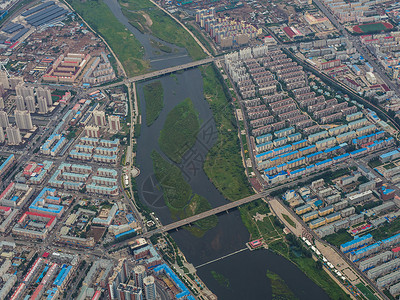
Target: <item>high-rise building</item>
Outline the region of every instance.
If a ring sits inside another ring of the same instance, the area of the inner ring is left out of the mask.
[[[26,109],[31,113],[34,113],[36,109],[36,105],[35,98],[31,96],[29,96],[25,98]]]
[[[39,97],[38,100],[39,113],[44,114],[46,114],[48,112],[48,108],[46,99],[42,97]]]
[[[108,288],[109,294],[111,299],[115,299],[117,294],[117,287],[118,287],[120,283],[125,283],[129,278],[128,265],[126,261],[126,259],[120,259],[117,266],[114,270],[113,274],[109,277],[108,282]]]
[[[121,128],[120,123],[120,117],[115,115],[111,115],[108,117],[109,127],[111,131],[116,132],[120,131]]]
[[[0,111],[0,127],[5,128],[9,126],[9,121],[7,113],[4,111]]]
[[[94,124],[97,126],[105,126],[106,124],[105,112],[104,111],[94,110],[92,114],[94,120]]]
[[[133,272],[135,281],[135,285],[142,288],[143,286],[143,279],[147,276],[145,267],[142,265],[138,265],[134,267]]]
[[[20,95],[17,95],[16,98],[15,103],[16,101],[16,109],[19,110],[24,110],[26,109],[25,104],[24,97]]]
[[[85,126],[85,133],[87,137],[95,138],[99,138],[100,136],[99,127],[97,126],[87,125],[89,126]]]
[[[0,143],[4,143],[5,142],[5,138],[4,131],[2,127],[0,127]]]
[[[5,95],[5,91],[4,87],[2,83],[0,83],[0,96],[3,97]]]
[[[3,85],[4,89],[8,89],[10,88],[9,81],[8,77],[6,72],[2,70],[0,70],[0,83]]]
[[[10,85],[10,89],[12,90],[16,90],[14,89],[16,88],[18,84],[23,84],[24,82],[24,78],[21,76],[13,76],[9,78],[8,77],[8,81]]]
[[[19,128],[14,126],[8,126],[6,129],[7,137],[9,146],[10,145],[18,145],[20,144],[22,140]]]
[[[39,87],[37,88],[36,89],[36,93],[38,98],[42,97],[46,99],[47,105],[50,106],[52,105],[52,98],[50,90],[46,87],[45,88]]]
[[[156,298],[156,293],[155,280],[153,276],[148,276],[143,279],[144,291],[144,292],[146,299],[147,300],[155,300]]]
[[[132,281],[127,284],[122,283],[121,282],[117,288],[117,299],[120,300],[142,300],[143,296],[142,289],[135,286]]]
[[[0,109],[4,109],[5,106],[3,97],[0,97]]]
[[[29,112],[25,110],[23,111],[15,110],[15,116],[16,124],[19,129],[26,130],[31,130],[33,127],[31,117]]]
[[[24,99],[29,96],[33,96],[34,98],[34,88],[32,87],[28,87],[23,85],[23,83],[19,83],[15,88],[17,97],[18,96],[22,96]]]

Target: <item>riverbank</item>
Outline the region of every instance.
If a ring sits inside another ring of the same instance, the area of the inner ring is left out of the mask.
[[[207,56],[189,33],[177,22],[167,14],[156,6],[149,0],[120,0],[122,11],[132,25],[133,26],[143,33],[148,33],[164,41],[186,49],[193,60],[203,59]]]
[[[113,50],[116,55],[123,66],[128,76],[140,75],[146,73],[150,67],[149,62],[143,59],[144,55],[143,47],[140,43],[116,18],[106,4],[102,1],[88,1],[84,2],[77,0],[68,0],[68,2],[72,7],[93,29],[98,34],[102,36]]]

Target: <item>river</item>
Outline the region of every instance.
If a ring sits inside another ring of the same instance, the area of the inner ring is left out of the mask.
[[[179,103],[188,97],[192,100],[198,112],[202,124],[195,146],[186,153],[180,167],[187,181],[191,185],[193,192],[205,197],[210,203],[212,208],[228,202],[208,179],[202,168],[204,157],[215,142],[217,137],[215,125],[210,107],[204,98],[201,72],[197,68],[181,73],[160,78],[164,91],[164,107],[157,120],[149,128],[145,124],[145,106],[143,92],[143,82],[137,85],[142,117],[141,135],[138,140],[137,155],[137,165],[140,170],[140,174],[137,180],[139,199],[157,214],[163,224],[167,224],[173,221],[171,215],[162,198],[162,193],[159,189],[154,174],[151,153],[154,149],[161,153],[158,144],[158,138],[168,113]],[[277,273],[287,284],[299,299],[329,299],[326,293],[301,272],[295,265],[282,257],[266,250],[251,251],[247,250],[199,268],[198,274],[208,287],[221,299],[272,299],[271,287],[266,276],[267,269]],[[242,222],[238,210],[218,217],[218,225],[209,231],[201,238],[196,238],[184,229],[170,233],[186,257],[193,265],[197,266],[244,248],[249,238],[249,234]],[[161,41],[148,34],[143,34],[130,25],[123,14],[116,0],[104,0],[114,14],[136,37],[144,46],[146,58],[150,60],[152,69],[160,69],[191,61],[185,49],[174,46],[175,52],[170,54],[157,52],[150,43],[150,39]],[[230,283],[229,288],[219,285],[210,272],[215,271],[226,277]]]

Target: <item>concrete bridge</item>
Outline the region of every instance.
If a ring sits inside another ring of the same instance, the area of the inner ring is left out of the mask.
[[[188,225],[197,221],[208,217],[214,215],[230,210],[237,207],[251,202],[266,196],[269,194],[266,192],[262,192],[257,194],[232,202],[220,206],[204,212],[175,222],[161,227],[161,232],[167,232],[178,228],[183,226]]]
[[[115,246],[119,246],[128,245],[132,241],[138,238],[148,238],[155,234],[160,233],[168,232],[193,223],[197,221],[208,217],[214,215],[231,210],[232,209],[251,202],[256,200],[267,196],[272,191],[265,191],[241,199],[233,202],[228,203],[196,215],[180,220],[175,222],[144,233],[131,239],[123,241],[119,243],[115,244]]]
[[[102,86],[101,88],[109,88],[121,85],[121,84],[125,84],[149,79],[173,73],[178,71],[185,70],[196,67],[202,65],[210,63],[217,59],[218,58],[212,57],[208,57],[208,58],[180,65],[155,71],[141,75],[140,75],[126,79],[121,82],[119,82],[107,85]],[[94,89],[99,89],[97,88],[91,88]]]

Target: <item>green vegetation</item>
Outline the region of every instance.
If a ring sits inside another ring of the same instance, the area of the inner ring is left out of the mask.
[[[384,202],[381,200],[376,200],[378,201],[373,201],[369,202],[364,205],[359,205],[355,207],[357,215],[358,214],[359,214],[365,210],[368,210],[373,208],[382,204]]]
[[[275,218],[277,217],[271,215],[268,206],[262,200],[258,200],[251,203],[239,207],[240,212],[242,221],[247,228],[250,234],[250,240],[258,239],[263,238],[264,242],[268,244],[273,241],[280,240],[283,236],[282,227],[281,229],[282,224]]]
[[[118,21],[106,4],[102,1],[90,1],[68,0],[68,2],[95,31],[105,39],[123,65],[128,76],[132,76],[145,73],[149,68],[149,63],[143,60],[143,48],[139,41]]]
[[[338,247],[342,244],[350,241],[354,239],[353,238],[345,229],[342,229],[335,233],[324,237],[324,241],[325,240],[329,243],[337,247]]]
[[[205,198],[193,193],[191,187],[185,180],[179,168],[174,165],[169,163],[157,152],[153,151],[151,155],[155,172],[155,175],[162,188],[165,201],[171,212],[174,218],[185,218],[208,210],[212,207]],[[212,216],[198,221],[194,223],[194,226],[188,227],[185,228],[196,236],[202,236],[208,230],[216,226],[218,221],[217,216]]]
[[[213,64],[202,68],[204,95],[212,109],[218,133],[218,138],[216,143],[209,151],[204,164],[204,170],[207,175],[220,192],[229,200],[234,201],[243,198],[252,194],[245,172],[242,162],[242,158],[240,154],[240,142],[237,133],[234,116],[228,101],[230,98],[229,90],[224,86],[223,80],[219,73],[215,70]]]
[[[164,198],[168,207],[173,210],[178,211],[183,210],[188,203],[192,194],[190,185],[186,182],[179,168],[169,163],[157,152],[153,151],[151,155],[153,161],[153,165],[155,172],[156,177],[163,189]]]
[[[143,90],[146,106],[146,122],[147,126],[151,126],[158,117],[164,106],[163,101],[163,89],[161,81],[155,81],[144,86]]]
[[[168,53],[172,53],[172,48],[160,42],[156,41],[152,39],[151,38],[150,42],[153,47],[157,48],[162,51]]]
[[[368,300],[377,300],[380,299],[376,296],[374,294],[371,290],[362,283],[360,283],[356,285],[356,286]]]
[[[186,49],[191,57],[195,60],[205,58],[206,55],[201,48],[192,37],[184,28],[168,15],[164,12],[156,7],[148,0],[120,0],[122,9],[122,11],[132,25],[142,32],[147,32],[162,40]]]
[[[390,222],[391,223],[386,223],[383,225],[374,230],[370,231],[376,241],[381,240],[392,236],[400,231],[400,218],[397,218]]]
[[[194,107],[193,103],[188,97],[171,110],[168,114],[163,128],[160,133],[159,141],[160,149],[172,160],[177,163],[181,162],[182,157],[186,151],[193,147],[200,127],[200,123],[197,112]]]
[[[206,38],[205,38],[201,32],[201,30],[196,28],[196,27],[189,23],[186,24],[186,26],[197,38],[210,53],[214,55],[216,54],[214,50],[211,45],[211,42]]]
[[[358,26],[362,31],[364,33],[371,33],[376,32],[387,31],[388,29],[384,24],[380,23],[372,23],[374,24],[370,24],[358,25]]]
[[[212,208],[207,199],[195,193],[190,202],[185,209],[185,217],[189,217],[211,209]],[[205,231],[215,227],[218,222],[218,217],[214,215],[200,220],[193,223],[198,227],[192,226],[185,228],[193,234],[200,237],[204,235]]]
[[[282,214],[283,217],[289,224],[290,225],[295,228],[296,228],[296,224],[288,215],[284,214]]]
[[[337,300],[342,299],[350,299],[350,296],[342,290],[324,270],[316,267],[316,262],[311,258],[297,257],[293,257],[292,260],[305,274],[325,291],[329,295],[331,299]]]
[[[227,278],[223,275],[213,270],[212,269],[211,273],[213,277],[222,287],[229,288],[230,286],[230,282],[228,278]]]
[[[267,276],[271,283],[272,293],[272,299],[286,300],[293,299],[297,299],[297,298],[287,285],[283,279],[277,274],[269,270],[267,270],[266,276]]]

